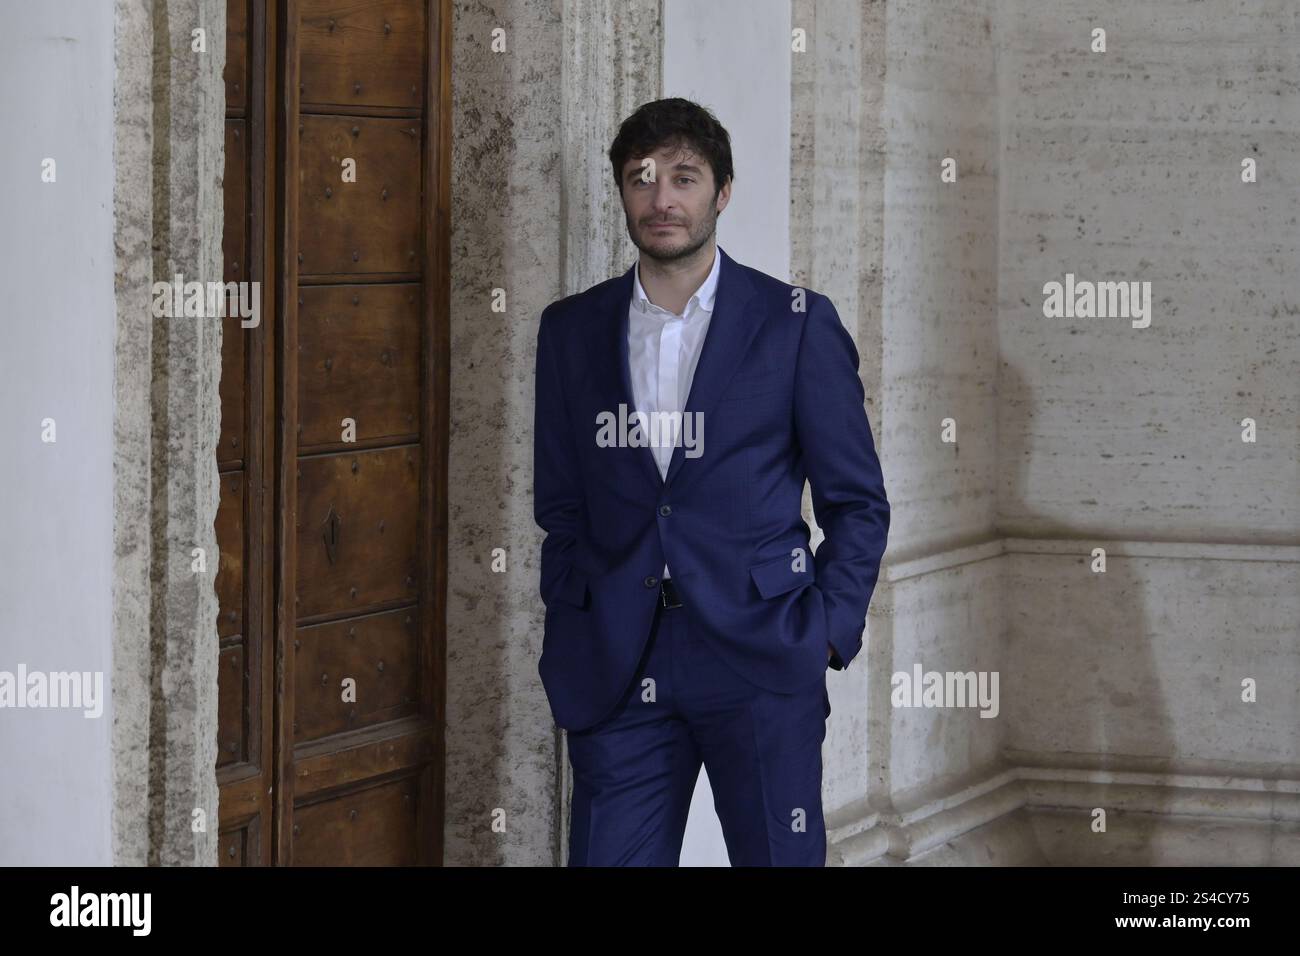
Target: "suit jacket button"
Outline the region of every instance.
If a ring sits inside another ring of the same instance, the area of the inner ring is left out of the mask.
[[[671,507],[667,504],[662,504],[659,509],[659,514],[662,516],[667,516],[671,514]]]
[[[658,585],[659,582],[656,576],[647,576],[644,580],[645,587],[652,588]]]

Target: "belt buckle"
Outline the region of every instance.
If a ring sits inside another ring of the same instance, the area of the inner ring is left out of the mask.
[[[666,609],[672,609],[682,607],[682,603],[676,592],[675,585],[672,584],[671,579],[664,579],[661,581],[660,602],[662,607]],[[669,592],[671,592],[674,603],[669,603]]]

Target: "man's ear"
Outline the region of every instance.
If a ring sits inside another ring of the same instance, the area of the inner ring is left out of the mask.
[[[730,180],[717,190],[715,196],[714,202],[715,208],[715,215],[719,217],[725,208],[725,205],[729,204],[730,196],[730,192],[729,188]],[[718,208],[718,204],[722,197],[724,189],[728,192],[724,205],[722,209]]]

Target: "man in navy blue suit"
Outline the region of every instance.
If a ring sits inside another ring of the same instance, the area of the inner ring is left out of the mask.
[[[889,508],[858,375],[859,354],[829,299],[737,263],[715,244],[716,220],[730,198],[733,172],[728,133],[708,110],[675,97],[646,104],[623,122],[608,155],[639,261],[624,274],[547,306],[538,329],[534,450],[535,519],[546,534],[541,550],[540,590],[546,609],[540,672],[556,724],[566,730],[574,780],[569,849],[570,865],[678,865],[687,814],[701,764],[706,767],[732,865],[825,865],[821,751],[830,706],[825,671],[849,666],[861,649],[864,623],[886,545]],[[824,539],[813,555],[800,503],[806,478]]]

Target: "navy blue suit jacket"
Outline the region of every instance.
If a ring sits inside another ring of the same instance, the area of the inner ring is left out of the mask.
[[[829,299],[737,263],[718,247],[721,262],[715,306],[685,408],[686,416],[702,412],[702,455],[689,457],[683,444],[675,447],[666,479],[661,478],[650,447],[602,447],[597,439],[599,414],[634,411],[627,350],[628,315],[634,270],[549,305],[542,313],[537,343],[534,448],[535,520],[546,533],[541,550],[540,591],[546,610],[540,673],[557,726],[572,730],[588,728],[612,711],[633,678],[652,625],[665,558],[694,629],[745,679],[770,690],[789,694],[849,664],[861,649],[864,623],[886,545],[890,509],[858,379],[858,351]],[[813,556],[800,507],[805,478],[810,481],[815,518],[825,536]],[[828,642],[839,660],[827,664]]]

